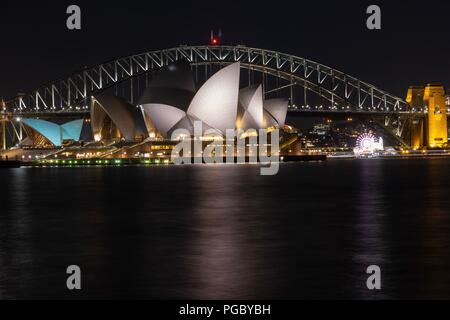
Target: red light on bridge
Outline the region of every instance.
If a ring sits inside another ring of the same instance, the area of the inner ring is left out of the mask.
[[[220,43],[220,39],[216,37],[213,37],[211,40],[211,45],[219,45]]]
[[[219,31],[217,35],[215,34],[213,30],[211,30],[211,32],[210,45],[214,46],[216,45],[220,45],[221,43],[221,38],[222,34],[220,30]]]

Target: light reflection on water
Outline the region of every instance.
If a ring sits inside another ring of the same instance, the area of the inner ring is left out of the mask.
[[[449,214],[450,172],[446,169],[450,163],[448,159],[412,159],[404,160],[330,161],[326,163],[283,164],[277,176],[259,176],[259,166],[204,166],[164,167],[9,169],[0,171],[0,298],[159,298],[224,299],[288,299],[329,298],[333,299],[426,298],[450,298],[450,223]],[[65,267],[77,263],[83,270],[83,292],[75,293],[65,290]],[[366,290],[366,268],[374,263],[383,270],[383,291],[374,293]]]

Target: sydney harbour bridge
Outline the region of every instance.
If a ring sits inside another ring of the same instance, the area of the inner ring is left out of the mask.
[[[289,112],[294,115],[305,116],[357,116],[371,119],[382,126],[402,145],[406,147],[410,146],[411,122],[426,118],[428,111],[428,106],[424,104],[415,104],[395,96],[372,85],[333,68],[307,59],[274,51],[242,46],[180,46],[175,48],[146,52],[121,58],[103,63],[99,65],[76,72],[64,78],[51,82],[28,93],[19,94],[16,98],[5,102],[2,109],[2,117],[4,125],[21,117],[31,117],[50,118],[89,114],[89,102],[92,96],[106,90],[110,90],[134,104],[152,77],[152,73],[179,60],[188,60],[198,83],[205,80],[216,70],[235,62],[240,62],[241,68],[245,69],[243,81],[249,84],[256,82],[262,83],[264,97],[275,97],[281,95],[289,99]],[[19,140],[18,130],[14,129]],[[449,113],[445,107],[444,114]]]

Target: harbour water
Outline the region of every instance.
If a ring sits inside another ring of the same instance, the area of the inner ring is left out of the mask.
[[[450,159],[446,158],[334,160],[323,162],[282,164],[277,176],[260,176],[259,165],[140,166],[120,167],[25,168],[0,170],[0,299],[48,298],[203,299],[356,299],[450,298]],[[66,289],[66,268],[70,265],[80,265],[82,272],[82,290],[75,292]],[[377,264],[382,269],[382,291],[369,291],[366,286],[366,267]]]

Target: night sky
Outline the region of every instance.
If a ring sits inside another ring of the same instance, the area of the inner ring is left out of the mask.
[[[334,1],[291,1],[277,0],[270,3],[266,1],[139,1],[135,0],[121,1],[64,1],[0,1],[0,97],[11,98],[18,92],[31,90],[47,82],[63,77],[86,66],[91,66],[125,55],[177,46],[181,44],[208,44],[211,28],[222,28],[224,44],[239,44],[275,50],[308,58],[336,68],[377,86],[393,94],[404,97],[409,85],[433,82],[450,87],[450,2],[433,0],[425,1],[350,1],[346,0]],[[371,4],[379,4],[382,9],[382,31],[369,31],[366,27],[366,7]],[[69,31],[66,27],[66,7],[71,4],[78,4],[82,10],[82,31]]]

